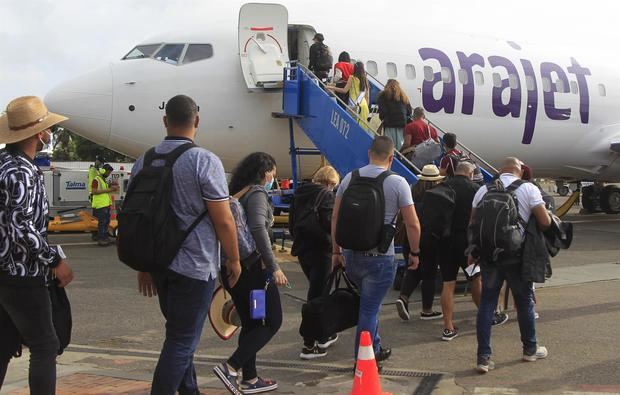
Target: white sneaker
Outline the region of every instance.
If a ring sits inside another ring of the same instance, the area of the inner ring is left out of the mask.
[[[543,346],[538,346],[535,354],[531,355],[523,354],[523,361],[530,362],[534,362],[538,360],[539,359],[543,359],[547,357],[548,355],[548,350]]]

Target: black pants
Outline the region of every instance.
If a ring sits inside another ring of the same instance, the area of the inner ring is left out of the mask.
[[[29,380],[30,394],[35,395],[42,395],[55,394],[56,384],[56,359],[59,347],[59,342],[52,321],[51,303],[48,291],[45,286],[25,287],[0,286],[0,322],[1,334],[17,331],[30,351]],[[0,389],[4,380],[11,356],[4,352],[0,357]],[[10,340],[11,336],[2,336],[1,342]],[[0,349],[6,349],[12,346],[3,344]]]
[[[309,282],[309,287],[307,295],[307,301],[310,301],[322,295],[326,286],[327,279],[332,271],[331,256],[331,249],[323,250],[319,248],[299,255],[298,258],[302,269]],[[328,339],[320,339],[304,338],[304,345],[311,348],[317,340],[321,342]]]
[[[233,368],[242,370],[244,380],[252,379],[257,377],[256,362],[256,355],[271,339],[278,331],[282,323],[282,310],[279,292],[272,278],[269,284],[266,294],[266,320],[253,320],[250,315],[250,292],[255,289],[264,289],[267,273],[261,266],[260,261],[251,266],[249,270],[243,269],[238,282],[231,290],[223,280],[226,288],[230,293],[242,323],[238,341],[238,347],[227,362]],[[222,278],[227,279],[225,266],[222,266]]]
[[[438,263],[438,256],[435,249],[428,246],[422,245],[427,248],[421,248],[420,263],[417,270],[409,270],[405,269],[405,274],[402,280],[400,294],[409,297],[421,282],[422,304],[424,310],[430,310],[433,304],[435,292],[435,280]],[[410,250],[407,242],[403,247],[403,253],[406,260]]]

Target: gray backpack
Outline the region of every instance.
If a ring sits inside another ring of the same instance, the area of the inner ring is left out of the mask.
[[[477,206],[474,220],[470,228],[470,244],[477,246],[482,261],[486,263],[496,263],[500,258],[519,257],[522,248],[523,238],[519,229],[520,225],[524,227],[523,221],[519,216],[517,199],[515,193],[516,189],[526,182],[522,180],[516,180],[506,188],[498,178],[497,180],[487,186],[487,192]]]

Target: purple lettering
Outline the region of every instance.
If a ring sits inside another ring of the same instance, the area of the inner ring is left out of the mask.
[[[523,67],[526,78],[526,87],[528,77],[530,78],[533,84],[532,89],[527,88],[527,102],[524,133],[522,140],[522,144],[530,144],[533,138],[535,128],[538,102],[538,90],[533,66],[529,60],[521,59],[521,63]]]
[[[509,78],[501,80],[501,86],[497,87],[494,85],[492,97],[493,110],[496,116],[504,117],[509,114],[513,117],[517,118],[520,116],[521,102],[521,85],[517,82],[516,88],[510,88],[510,76]],[[509,76],[512,75],[518,79],[518,74],[515,66],[509,59],[499,56],[490,56],[488,59],[492,67],[504,67],[508,72]],[[502,92],[509,87],[510,89],[510,95],[508,103],[504,104],[502,100]]]
[[[571,63],[572,65],[567,68],[568,72],[574,74],[576,77],[578,85],[580,98],[580,115],[582,123],[589,123],[589,94],[587,82],[585,76],[591,75],[590,70],[587,68],[581,67],[575,58],[571,58]]]
[[[448,56],[442,51],[432,48],[419,48],[419,54],[423,60],[433,59],[437,60],[442,68],[444,67],[449,70],[451,77],[449,82],[443,82],[441,72],[434,74],[432,81],[424,80],[422,89],[423,103],[423,107],[428,111],[434,113],[441,111],[442,109],[447,113],[454,113],[456,88],[453,66]],[[436,100],[433,94],[434,86],[441,81],[442,85],[442,96]]]
[[[570,89],[568,79],[565,73],[559,65],[549,62],[543,62],[540,67],[541,71],[541,78],[547,78],[551,83],[551,89],[543,92],[544,102],[544,106],[546,114],[551,120],[566,120],[570,119],[571,112],[571,108],[555,108],[555,93],[558,92],[557,85],[551,77],[552,73],[555,73],[565,88],[563,89]]]
[[[462,114],[471,115],[473,112],[475,92],[474,76],[472,70],[473,66],[485,67],[485,63],[484,59],[481,55],[474,53],[468,56],[463,52],[457,51],[457,55],[459,60],[460,66],[467,74],[467,80],[463,87]]]

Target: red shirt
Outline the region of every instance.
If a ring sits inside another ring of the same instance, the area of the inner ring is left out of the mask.
[[[429,138],[429,133],[432,138],[436,141],[438,141],[438,137],[437,132],[433,127],[429,125],[422,119],[418,119],[411,122],[405,127],[404,134],[405,136],[409,135],[412,137],[411,141],[411,145],[415,146],[421,143]]]
[[[455,164],[453,158],[449,155],[452,155],[458,157],[463,154],[462,153],[462,152],[455,148],[447,152],[442,158],[440,164],[440,169],[446,169],[447,173],[446,174],[451,177],[454,176],[454,170]]]
[[[337,69],[341,70],[343,78],[342,77],[343,81],[348,81],[349,77],[353,74],[354,69],[354,65],[348,62],[339,62],[335,64],[334,68]]]

